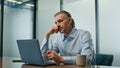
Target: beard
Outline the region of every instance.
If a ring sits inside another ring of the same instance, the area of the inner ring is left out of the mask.
[[[58,29],[60,33],[64,33],[64,29],[61,28],[63,27],[59,27],[59,29]]]
[[[65,29],[60,29],[59,33],[60,32],[61,33],[65,33]]]
[[[63,30],[59,30],[60,33],[64,33],[64,31]]]
[[[60,33],[65,33],[62,31],[60,31]]]

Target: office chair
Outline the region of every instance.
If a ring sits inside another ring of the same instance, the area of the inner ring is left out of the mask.
[[[111,66],[114,58],[113,55],[105,54],[95,54],[94,59],[92,64],[95,65],[100,65]]]

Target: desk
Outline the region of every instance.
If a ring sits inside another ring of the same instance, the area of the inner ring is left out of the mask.
[[[52,65],[54,66],[47,66],[43,67],[37,66],[27,65],[23,64],[22,67],[23,68],[120,68],[120,67],[107,66],[98,66],[94,65],[88,66],[82,66],[72,65],[68,65],[58,66]]]
[[[38,66],[27,65],[23,64],[22,67],[23,68],[94,68],[94,66],[90,67],[83,66],[71,65],[66,65],[58,66],[54,65],[42,67]]]
[[[57,66],[58,65],[45,66],[44,67],[42,66],[28,65],[25,64],[21,62],[13,62],[11,61],[15,59],[13,58],[5,57],[7,58],[3,58],[2,60],[2,64],[0,68],[120,68],[120,67],[108,66],[95,66],[97,65],[86,66],[82,67],[84,66],[71,65],[69,65]],[[0,62],[0,64],[1,64],[1,63]]]

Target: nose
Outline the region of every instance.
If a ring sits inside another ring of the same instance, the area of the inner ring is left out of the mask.
[[[57,25],[58,29],[58,31],[60,31],[60,27],[61,26]]]
[[[60,25],[57,21],[56,24],[57,26],[61,26]]]
[[[60,29],[60,25],[57,21],[56,24],[58,28],[58,31]]]

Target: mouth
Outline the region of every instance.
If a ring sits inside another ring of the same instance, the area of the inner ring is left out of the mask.
[[[58,31],[61,31],[62,29],[62,27],[60,27],[59,26]]]
[[[63,28],[61,26],[59,29],[60,34],[61,33],[63,33]]]

